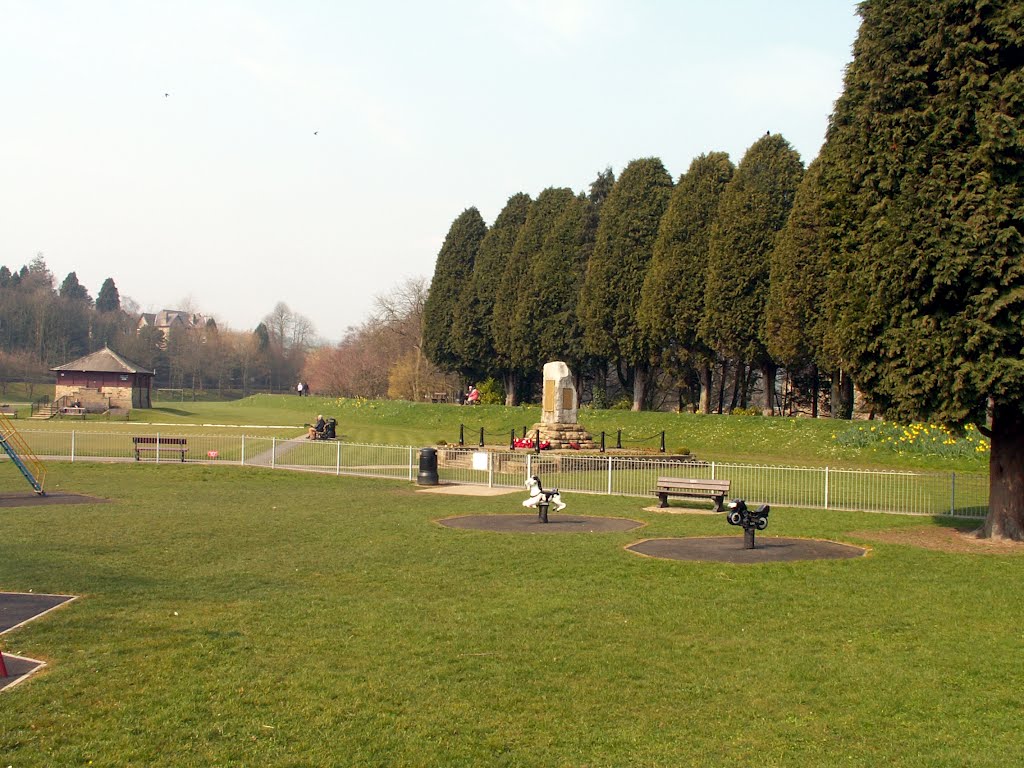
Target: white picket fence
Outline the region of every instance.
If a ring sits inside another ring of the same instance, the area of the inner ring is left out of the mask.
[[[186,435],[186,447],[168,439],[182,437],[179,433],[147,434],[157,441],[136,447],[130,434],[81,431],[24,430],[20,432],[32,451],[42,460],[97,461],[143,461],[151,463],[197,463],[248,466],[416,481],[423,450],[435,450],[440,481],[521,489],[527,476],[539,475],[545,488],[558,488],[564,492],[650,497],[657,478],[664,476],[731,480],[730,496],[751,502],[798,507],[976,518],[987,514],[988,475],[942,472],[881,471],[713,462],[681,462],[648,457],[592,455],[447,447],[434,449],[250,436]]]

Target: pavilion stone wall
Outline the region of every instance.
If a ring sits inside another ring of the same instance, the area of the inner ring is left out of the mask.
[[[130,409],[134,407],[149,407],[149,403],[142,404],[143,397],[148,401],[148,393],[139,390],[137,393],[130,383],[115,385],[111,384],[103,385],[98,388],[74,384],[65,384],[57,383],[55,391],[55,402],[66,396],[71,401],[78,401],[89,412],[103,412],[110,408]]]

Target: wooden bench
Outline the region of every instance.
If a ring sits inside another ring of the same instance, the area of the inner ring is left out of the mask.
[[[84,417],[86,413],[86,408],[79,406],[66,406],[62,407],[60,411],[62,415],[71,415],[80,416]]]
[[[184,462],[187,449],[187,438],[179,437],[133,436],[133,440],[136,461],[140,460],[142,452],[147,451],[155,452],[158,460],[161,452],[176,452],[180,454],[180,461]]]
[[[437,392],[423,396],[428,399],[433,403],[446,403],[449,401],[448,394],[444,392]]]
[[[656,484],[656,488],[651,492],[659,497],[659,507],[668,508],[668,496],[677,496],[713,499],[716,513],[722,511],[725,497],[729,494],[730,480],[710,480],[686,478],[664,477],[659,477]]]
[[[17,409],[9,405],[5,404],[0,406],[0,415],[15,418],[18,416]]]

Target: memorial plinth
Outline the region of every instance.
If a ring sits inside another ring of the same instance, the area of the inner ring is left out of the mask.
[[[564,362],[557,361],[546,363],[543,370],[544,376],[542,410],[542,421],[530,427],[530,437],[540,433],[540,440],[549,442],[552,449],[578,448],[583,449],[595,449],[597,446],[588,432],[577,423],[578,409],[578,398],[572,375],[568,367]]]

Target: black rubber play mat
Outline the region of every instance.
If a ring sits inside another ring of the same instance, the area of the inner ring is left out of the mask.
[[[0,635],[5,633],[44,614],[49,611],[73,599],[74,596],[25,593],[10,593],[0,592]],[[4,652],[2,656],[3,666],[8,674],[3,677],[0,669],[0,691],[15,685],[45,665],[44,662]]]
[[[650,557],[679,560],[748,564],[828,559],[847,559],[865,556],[867,550],[861,547],[823,540],[756,536],[754,549],[744,549],[744,535],[732,536],[650,539],[627,546],[627,550]]]

